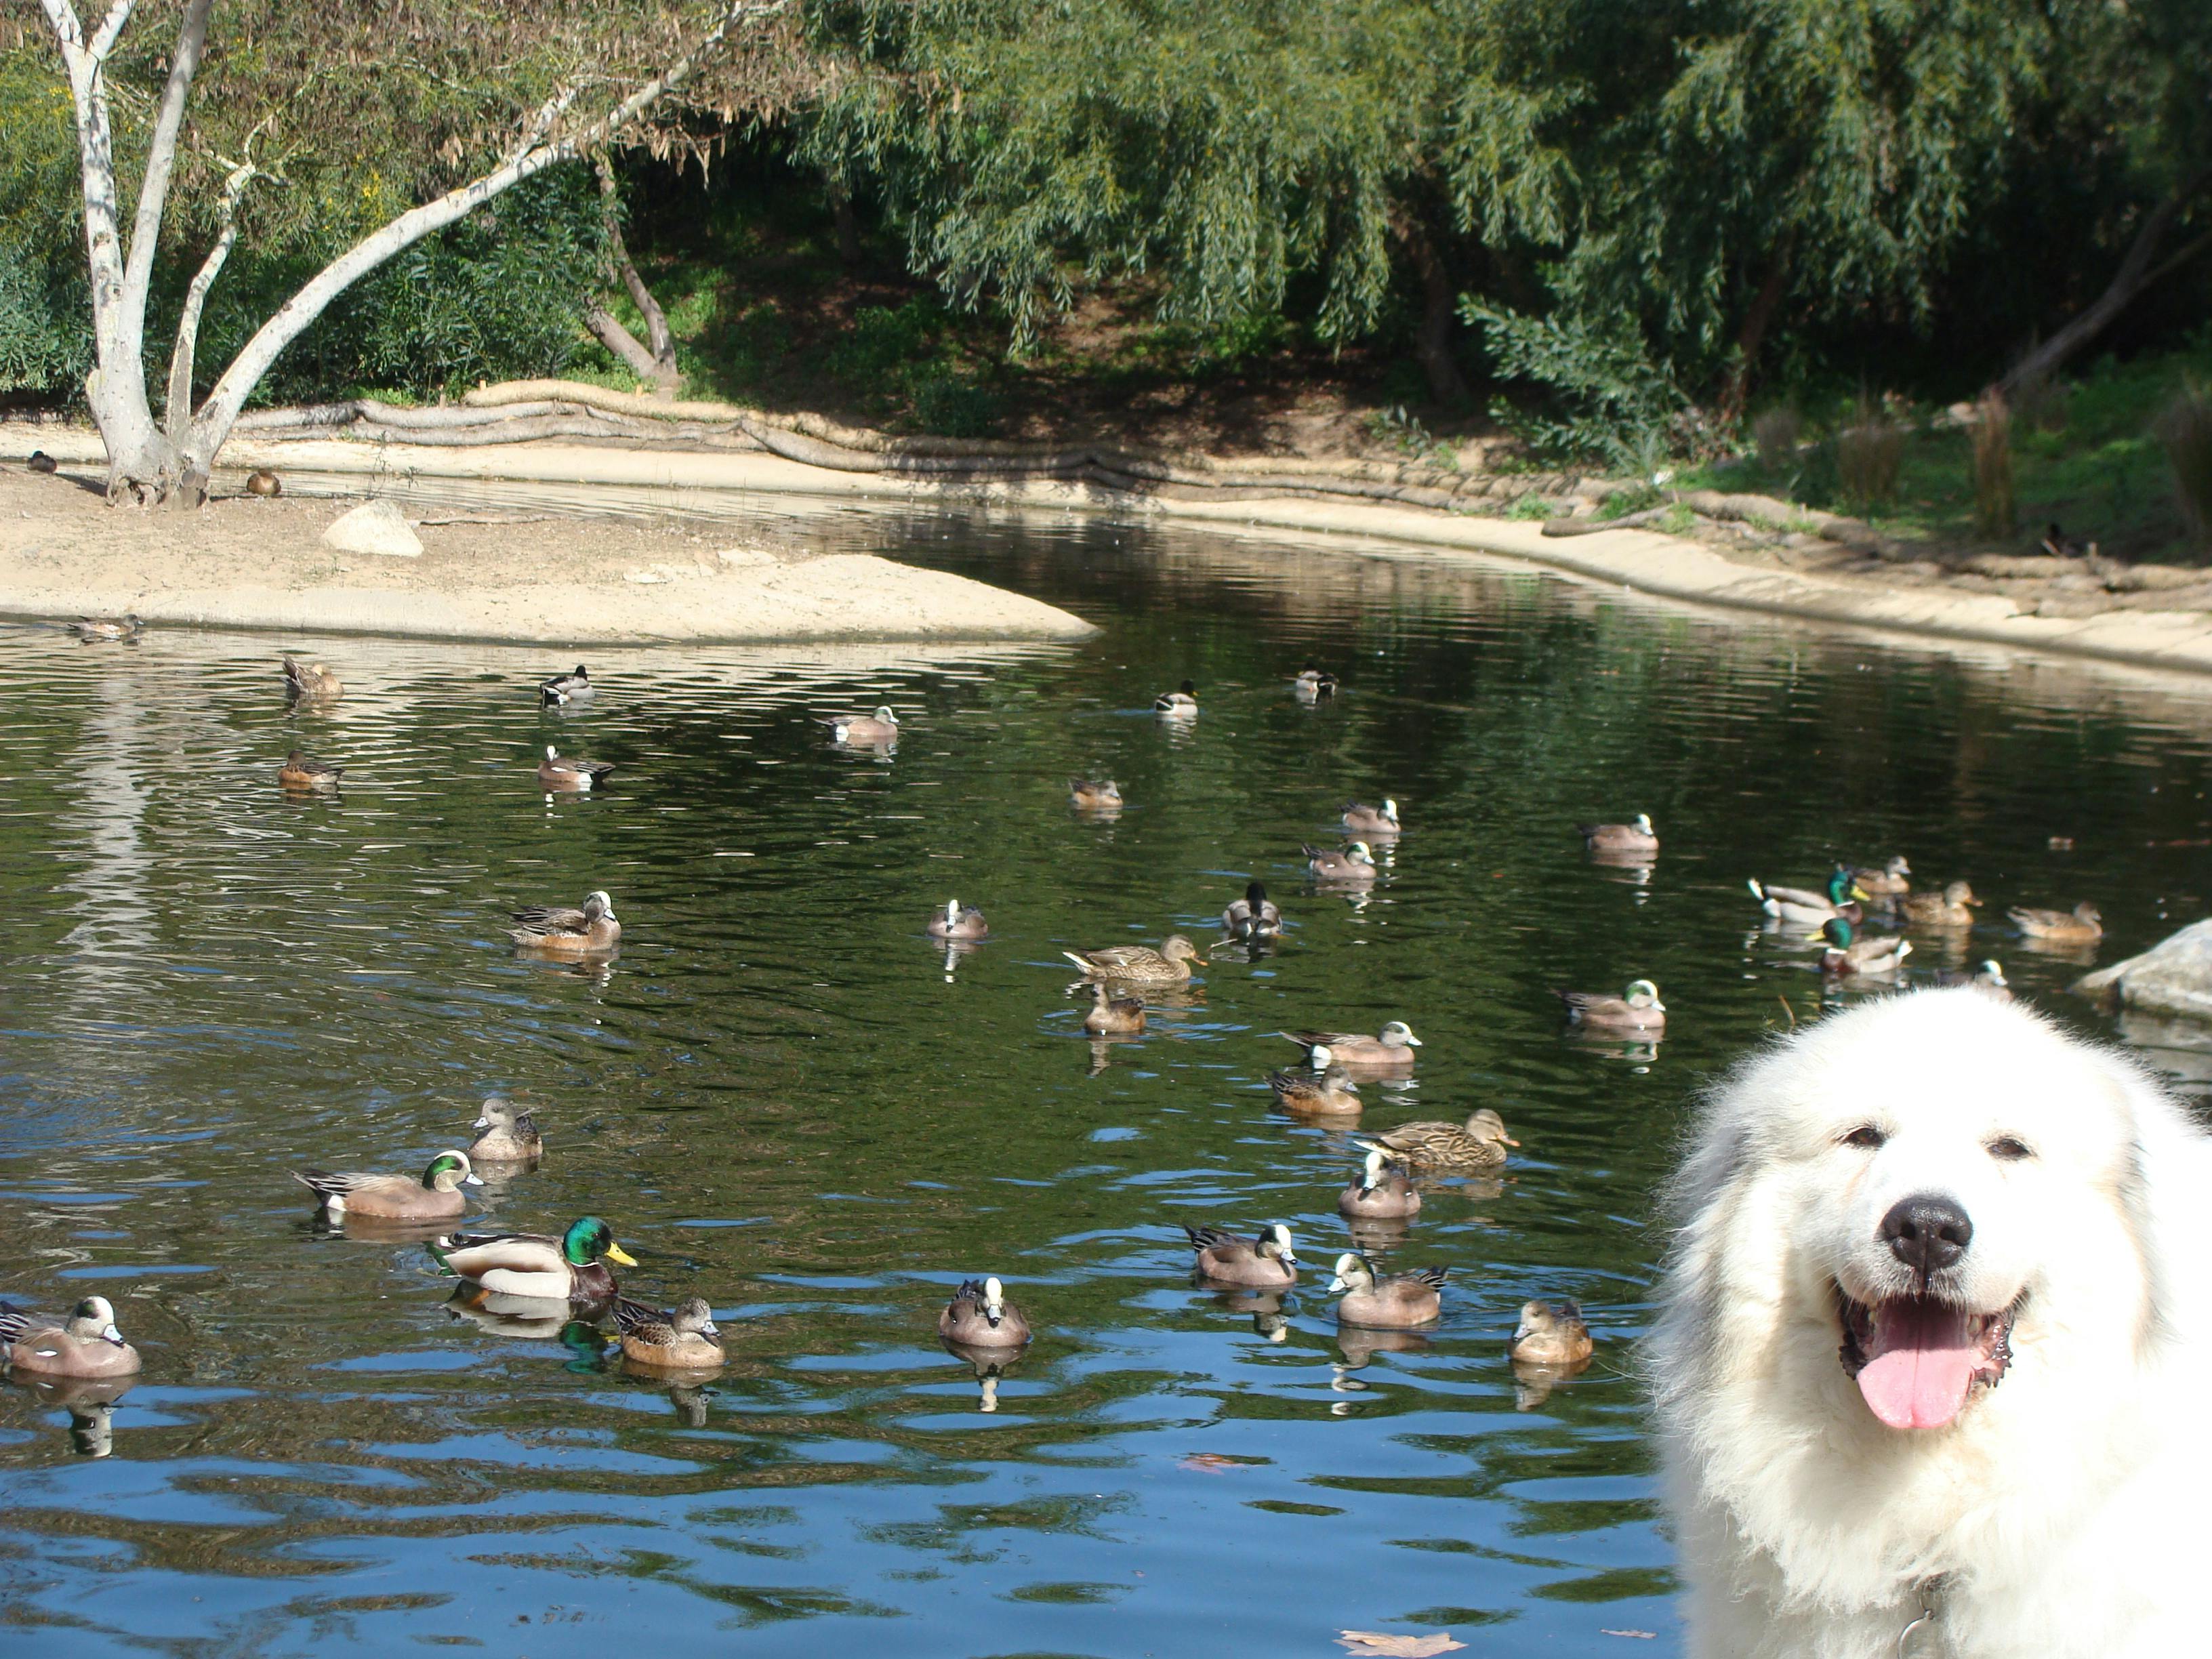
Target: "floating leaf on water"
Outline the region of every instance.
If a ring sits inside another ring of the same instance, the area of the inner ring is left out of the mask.
[[[1465,1647],[1447,1632],[1437,1632],[1422,1635],[1399,1635],[1346,1630],[1340,1632],[1338,1642],[1353,1654],[1360,1656],[1378,1656],[1387,1659],[1419,1659]]]

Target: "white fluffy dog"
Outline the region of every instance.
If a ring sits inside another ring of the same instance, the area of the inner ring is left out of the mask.
[[[1690,1594],[1691,1653],[1701,1659],[2148,1659],[2212,1651],[2212,1141],[2136,1066],[1978,988],[1890,997],[1824,1021],[1751,1059],[1713,1094],[1678,1185],[1681,1224],[1650,1349],[1671,1498]]]

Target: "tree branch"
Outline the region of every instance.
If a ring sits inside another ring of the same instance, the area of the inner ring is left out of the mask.
[[[259,172],[250,159],[236,166],[226,179],[218,200],[220,230],[217,240],[189,285],[179,317],[169,370],[164,422],[168,441],[181,448],[190,434],[191,411],[191,386],[198,330],[207,294],[218,276],[237,238],[236,210],[246,186]]]
[[[125,317],[137,345],[143,346],[143,315],[184,112],[205,42],[212,0],[188,0],[151,136],[127,258],[122,301]]]
[[[115,0],[108,14],[91,41],[88,50],[94,58],[104,63],[112,52],[117,39],[128,21],[135,5],[135,0]]]
[[[42,0],[42,6],[65,57],[72,51],[82,49],[81,25],[73,8],[66,0]]]
[[[593,159],[600,193],[602,217],[615,269],[646,323],[650,355],[657,366],[648,377],[665,383],[667,390],[674,391],[675,343],[665,313],[643,280],[629,253],[623,231],[611,168],[603,153]]]

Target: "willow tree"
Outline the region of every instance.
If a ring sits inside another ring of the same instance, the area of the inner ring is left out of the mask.
[[[788,0],[369,0],[341,7],[303,8],[283,0],[115,0],[89,32],[70,0],[39,0],[66,82],[76,131],[95,358],[85,393],[109,456],[109,498],[192,504],[203,500],[214,459],[254,388],[284,350],[348,288],[385,262],[544,170],[626,144],[683,143],[680,118],[704,100],[728,114],[776,81],[793,56],[773,27]],[[379,169],[410,157],[408,203],[370,227],[312,275],[258,327],[194,406],[195,356],[204,304],[239,237],[246,194],[259,186],[282,191],[288,168],[319,154],[374,200],[392,181]],[[148,310],[179,179],[198,186],[199,217],[212,232],[185,291],[157,421],[146,362]],[[173,37],[131,29],[143,11],[174,20]]]

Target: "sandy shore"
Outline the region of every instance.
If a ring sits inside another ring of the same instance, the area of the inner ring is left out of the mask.
[[[112,510],[71,471],[43,477],[9,465],[0,470],[0,614],[51,618],[136,612],[149,621],[286,630],[542,642],[714,642],[1073,641],[1097,631],[1072,613],[982,583],[866,555],[819,555],[744,544],[732,532],[705,532],[694,525],[410,508],[424,551],[416,559],[336,553],[319,538],[351,502],[303,497],[221,499],[194,514]]]
[[[225,503],[193,520],[108,514],[80,489],[9,471],[0,495],[0,610],[16,612],[127,608],[133,574],[156,567],[118,548],[104,559],[95,599],[76,550],[97,551],[96,523],[152,526],[109,532],[123,544],[149,549],[158,541],[233,546],[223,572],[191,564],[149,602],[197,607],[158,613],[171,619],[524,638],[677,638],[956,637],[1025,638],[1079,637],[1084,625],[1060,611],[952,577],[906,571],[915,598],[942,602],[925,623],[889,586],[890,564],[867,574],[825,557],[753,576],[713,572],[714,541],[684,528],[549,523],[526,532],[427,528],[420,573],[337,571],[313,538],[336,510],[326,502]],[[996,505],[1124,513],[1253,527],[1333,542],[1349,536],[1512,558],[1657,597],[1730,610],[2197,672],[2212,672],[2212,612],[2143,607],[2069,617],[2000,594],[1893,574],[1797,570],[1643,529],[1547,538],[1536,524],[1345,500],[1129,494],[1048,478],[963,481],[831,471],[769,455],[548,442],[460,449],[331,440],[271,443],[238,439],[224,450],[218,486],[258,465],[276,466],[304,489],[343,489],[370,476],[416,500],[493,481],[525,484],[550,506],[580,508],[601,497],[680,513],[686,491],[722,501]],[[0,464],[43,447],[84,478],[99,476],[101,450],[90,429],[0,423]],[[271,545],[258,527],[299,514],[300,550],[272,562],[289,574],[293,560],[325,565],[313,580],[272,585]],[[15,488],[36,483],[41,504],[74,495],[67,524],[16,526]],[[659,586],[632,575],[664,564],[670,573]],[[568,548],[593,562],[588,578],[572,567]],[[905,621],[913,626],[879,635],[854,631]],[[242,542],[228,526],[255,526]],[[697,575],[678,574],[688,556]]]

